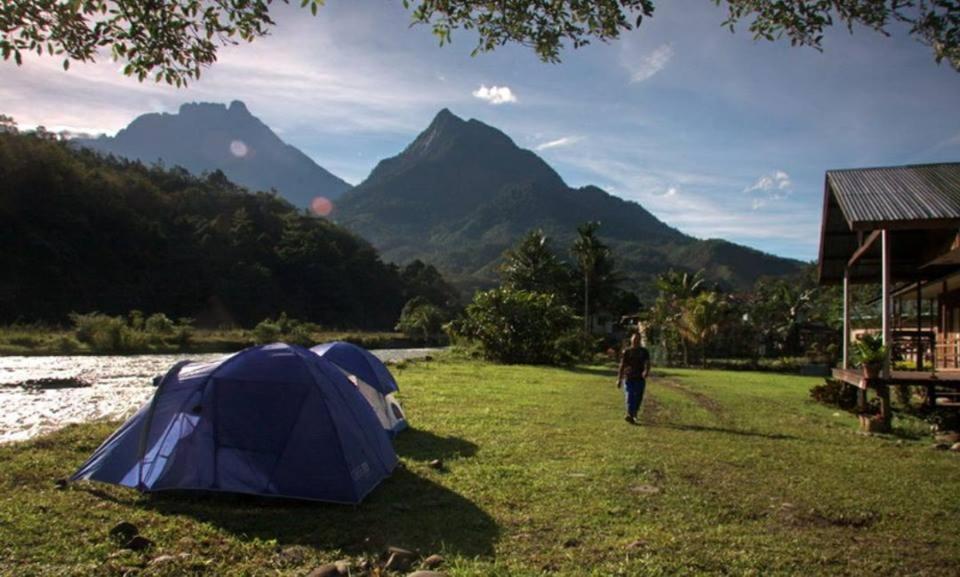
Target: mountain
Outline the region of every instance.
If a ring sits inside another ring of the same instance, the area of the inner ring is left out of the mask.
[[[277,190],[281,196],[300,208],[308,208],[315,197],[338,198],[350,185],[318,165],[297,148],[285,143],[266,125],[250,113],[241,101],[232,101],[229,106],[213,103],[184,103],[176,114],[154,113],[139,116],[113,137],[104,136],[94,139],[75,139],[74,143],[102,152],[150,164],[160,160],[167,166],[180,166],[195,174],[221,170],[233,181],[252,190]]]
[[[730,289],[747,289],[758,277],[796,273],[803,264],[721,240],[697,240],[663,223],[637,203],[616,197],[594,186],[571,188],[545,161],[531,151],[520,148],[504,133],[475,119],[465,121],[444,108],[431,123],[400,155],[380,161],[368,178],[342,196],[332,217],[374,244],[389,261],[404,262],[418,258],[435,265],[464,290],[494,283],[501,254],[531,228],[543,228],[559,250],[566,252],[578,225],[589,220],[601,221],[600,235],[610,244],[633,289],[649,297],[653,277],[671,268],[692,271],[704,268],[708,278]]]

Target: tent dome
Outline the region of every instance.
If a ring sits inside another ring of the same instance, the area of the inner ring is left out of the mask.
[[[394,378],[383,362],[366,349],[347,342],[336,341],[315,346],[311,350],[324,359],[330,361],[344,373],[355,385],[373,409],[385,430],[390,434],[394,435],[407,427],[406,417],[395,395],[398,390],[398,386]]]
[[[72,478],[89,479],[150,491],[177,489],[223,491],[357,504],[391,472],[398,459],[371,406],[336,366],[304,348],[280,343],[250,348],[213,363],[177,363],[159,383],[153,399],[106,440]]]

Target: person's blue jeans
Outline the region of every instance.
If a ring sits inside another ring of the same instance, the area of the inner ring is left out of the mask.
[[[624,385],[626,401],[626,406],[627,414],[631,417],[636,418],[638,412],[644,397],[646,381],[642,379],[626,379]]]

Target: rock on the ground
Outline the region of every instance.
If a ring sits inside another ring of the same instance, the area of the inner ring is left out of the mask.
[[[950,450],[956,452],[960,452],[960,442],[957,442],[950,446]]]
[[[444,463],[442,459],[435,459],[431,461],[430,460],[429,465],[430,467],[437,470],[442,470],[444,467]]]
[[[306,577],[339,577],[346,574],[341,572],[337,564],[333,563],[329,563],[313,569]]]
[[[153,542],[150,540],[140,535],[136,535],[124,544],[123,548],[135,551],[143,551],[153,546]]]
[[[563,548],[573,548],[581,546],[581,541],[575,538],[571,538],[566,540],[563,544]]]
[[[434,554],[427,557],[421,564],[424,569],[430,570],[435,569],[440,566],[445,562],[445,558],[438,554]]]
[[[139,531],[137,527],[131,523],[124,521],[114,526],[109,532],[110,536],[122,542],[127,542],[139,533]]]
[[[185,553],[181,553],[176,555],[166,554],[157,556],[149,562],[149,565],[160,565],[182,559],[185,559],[189,557],[189,554]]]

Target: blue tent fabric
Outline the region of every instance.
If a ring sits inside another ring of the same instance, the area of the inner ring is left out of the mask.
[[[383,363],[374,355],[364,348],[342,341],[335,341],[315,346],[310,349],[315,353],[339,366],[347,372],[355,375],[378,390],[383,396],[398,392],[399,388],[392,375]]]
[[[395,395],[398,390],[398,386],[393,376],[382,362],[374,355],[365,349],[347,342],[336,341],[315,346],[311,350],[340,369],[353,383],[372,407],[382,426],[392,438],[407,427],[406,416]]]
[[[216,363],[176,365],[159,383],[153,399],[107,439],[73,477],[123,485],[145,491],[180,489],[223,491],[357,504],[392,472],[398,461],[387,435],[369,404],[338,368],[304,348],[280,343],[247,349]]]

